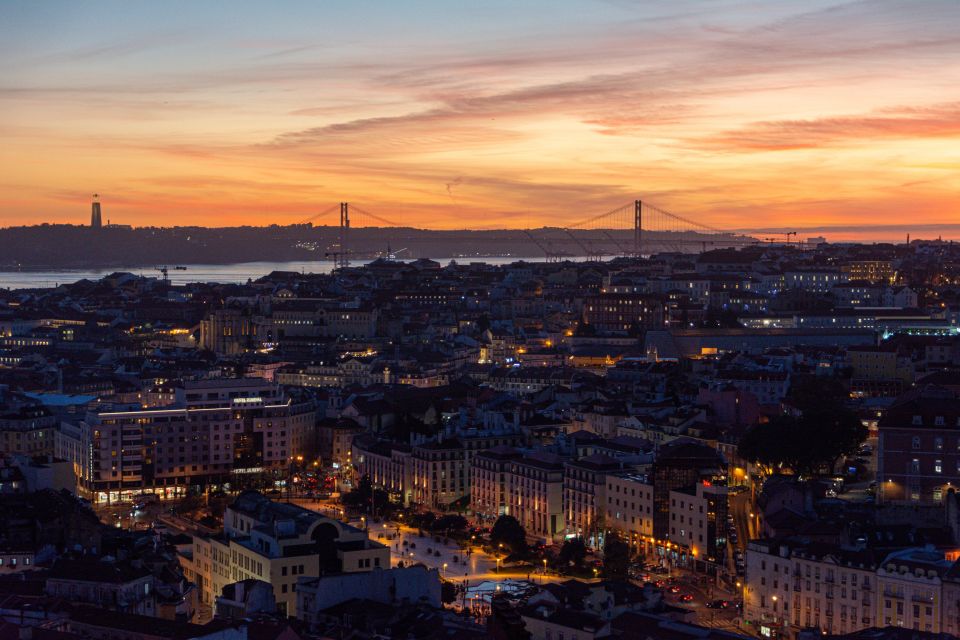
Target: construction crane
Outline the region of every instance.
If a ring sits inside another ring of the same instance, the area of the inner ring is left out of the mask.
[[[796,236],[798,232],[794,231],[789,231],[791,232],[786,232],[784,233],[786,241],[786,244],[790,244],[790,236]]]
[[[335,265],[335,269],[341,268],[345,259],[349,256],[350,252],[346,251],[332,251],[323,253],[325,258],[332,258]]]
[[[161,272],[162,276],[162,280],[165,282],[169,282],[169,278],[168,273],[170,269],[167,265],[163,265],[155,267],[155,271]],[[173,269],[176,270],[183,271],[187,270],[187,267],[183,266],[174,266]]]

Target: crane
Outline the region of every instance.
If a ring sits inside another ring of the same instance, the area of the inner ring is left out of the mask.
[[[167,265],[163,265],[155,267],[155,271],[161,272],[162,276],[162,280],[165,282],[169,282],[169,278],[168,273],[170,269]],[[183,271],[187,270],[187,267],[178,265],[178,266],[171,267],[175,270]]]

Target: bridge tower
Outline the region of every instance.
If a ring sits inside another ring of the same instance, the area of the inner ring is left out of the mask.
[[[642,251],[642,204],[641,200],[635,200],[634,205],[634,253],[635,257],[641,257]]]
[[[349,214],[349,202],[340,202],[340,245],[338,254],[335,263],[338,268],[344,269],[349,267],[349,250],[348,246],[350,225]]]

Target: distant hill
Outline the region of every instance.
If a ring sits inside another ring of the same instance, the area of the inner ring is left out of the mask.
[[[0,269],[99,268],[187,263],[224,264],[257,261],[286,261],[323,259],[327,253],[339,251],[339,228],[307,225],[209,228],[202,227],[142,228],[123,227],[95,229],[70,225],[39,225],[0,229]],[[465,230],[439,231],[408,228],[364,228],[350,229],[349,246],[351,256],[357,259],[373,258],[384,254],[388,247],[402,259],[425,257],[469,259],[494,256],[543,257],[546,250],[569,256],[582,256],[589,252],[610,255],[622,254],[632,248],[632,230],[574,231],[575,240],[561,229],[507,230]],[[643,253],[674,250],[691,252],[739,243],[737,238],[644,232]],[[537,238],[539,245],[531,240],[528,233]]]

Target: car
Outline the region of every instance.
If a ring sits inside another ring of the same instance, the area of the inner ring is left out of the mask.
[[[668,586],[668,591],[673,594],[676,594],[680,592],[680,588],[677,584],[672,584]]]
[[[686,593],[679,595],[679,601],[684,602],[690,602],[694,599],[692,594]]]
[[[706,608],[717,609],[725,609],[730,606],[730,602],[726,600],[718,599],[706,603]]]

